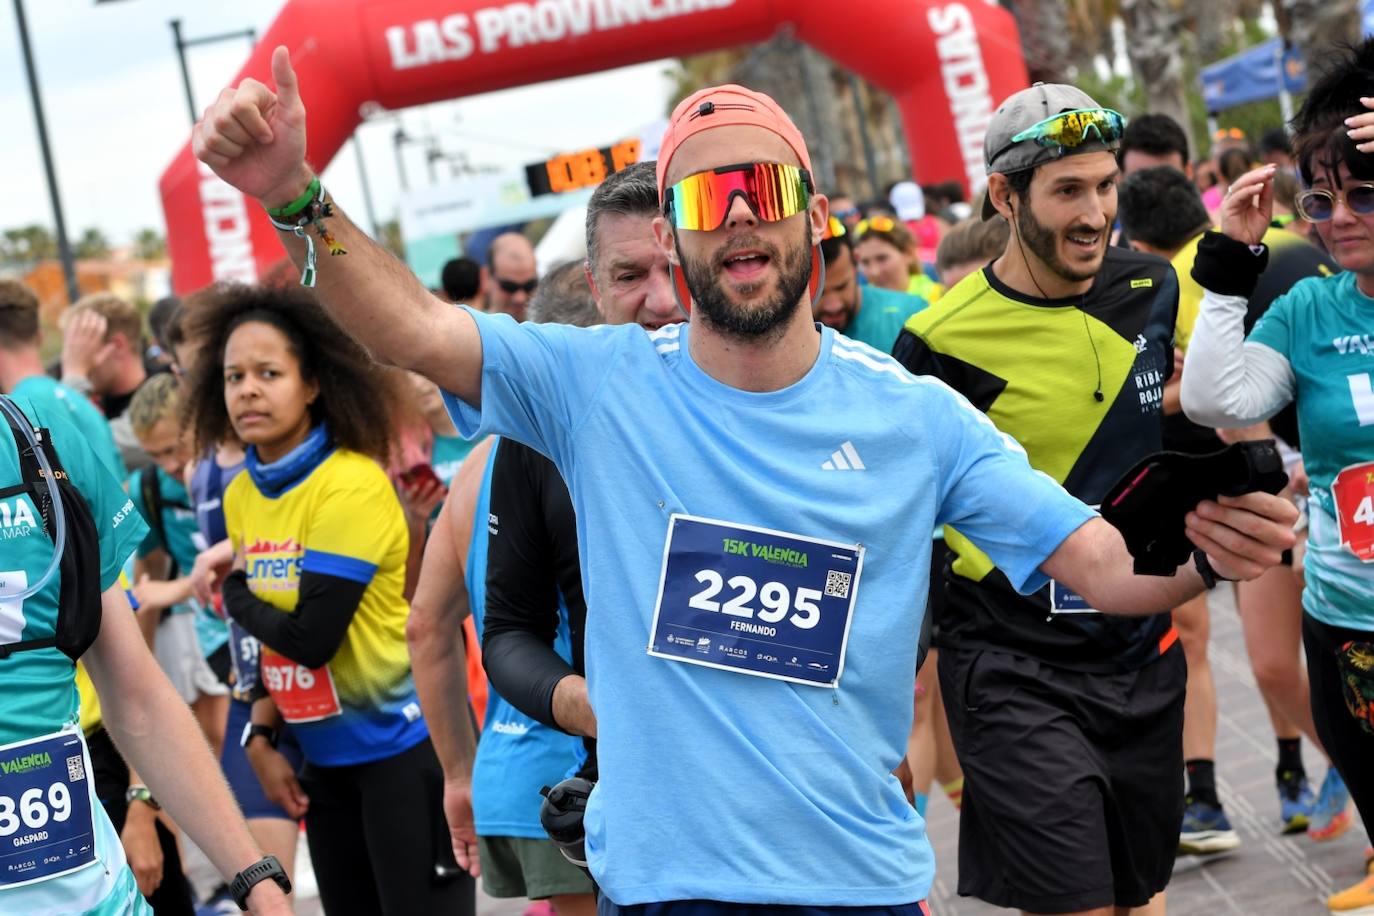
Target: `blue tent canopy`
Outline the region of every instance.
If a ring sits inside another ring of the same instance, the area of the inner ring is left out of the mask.
[[[1297,93],[1306,89],[1306,65],[1296,50],[1284,47],[1281,39],[1275,38],[1205,68],[1198,74],[1208,114],[1213,114],[1238,105],[1275,97],[1282,91]],[[1374,0],[1365,0],[1362,6],[1363,32],[1366,36],[1374,35]]]
[[[1203,69],[1199,76],[1207,112],[1211,114],[1246,103],[1275,97],[1283,90],[1294,93],[1302,91],[1306,85],[1306,70],[1304,62],[1295,49],[1284,49],[1282,39],[1275,38]]]

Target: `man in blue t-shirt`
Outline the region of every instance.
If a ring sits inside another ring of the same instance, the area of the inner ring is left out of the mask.
[[[769,97],[732,85],[701,90],[677,106],[662,144],[656,172],[665,213],[653,225],[690,321],[657,330],[521,325],[438,301],[336,210],[321,218],[349,255],[319,262],[319,292],[333,314],[383,358],[405,364],[440,383],[461,433],[500,432],[548,454],[566,479],[575,504],[588,608],[586,658],[589,697],[597,716],[601,778],[586,808],[587,851],[604,913],[800,912],[853,906],[848,912],[922,913],[935,868],[923,824],[891,774],[905,750],[933,526],[953,523],[983,548],[1021,591],[1035,591],[1052,575],[1113,613],[1140,614],[1170,607],[1204,586],[1195,570],[1170,578],[1135,577],[1120,535],[1046,476],[1031,470],[1020,447],[942,383],[909,375],[889,356],[816,325],[807,307],[828,202],[812,186],[807,146],[791,121]],[[277,93],[252,80],[223,95],[195,130],[196,153],[227,181],[273,208],[304,198],[302,221],[322,213],[317,181],[304,162],[304,111],[285,47],[272,58]],[[1282,499],[1252,495],[1198,508],[1189,529],[1221,576],[1252,577],[1278,562],[1296,512]],[[471,830],[452,822],[458,861],[475,867]],[[291,255],[303,264],[306,244],[283,233]]]
[[[904,324],[909,317],[927,307],[928,303],[922,297],[859,282],[859,273],[853,252],[851,237],[839,220],[831,218],[820,247],[825,267],[825,285],[821,294],[812,306],[815,319],[855,340],[862,342],[884,353],[890,352]]]

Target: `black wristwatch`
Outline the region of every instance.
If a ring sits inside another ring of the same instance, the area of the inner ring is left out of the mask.
[[[259,736],[264,737],[273,749],[277,748],[280,734],[279,729],[260,724],[249,723],[245,726],[240,742],[242,748],[247,749],[253,738]]]
[[[230,892],[237,906],[243,911],[248,910],[247,898],[253,887],[262,881],[270,878],[280,887],[283,893],[289,895],[292,888],[291,882],[275,856],[267,855],[238,873],[230,884]]]
[[[1205,586],[1208,590],[1215,588],[1219,581],[1234,581],[1215,572],[1210,563],[1205,553],[1200,549],[1194,551],[1193,557],[1195,566]]]
[[[126,805],[130,805],[136,801],[146,804],[155,811],[161,811],[161,805],[156,801],[148,787],[140,784],[130,785],[126,790],[125,795]]]

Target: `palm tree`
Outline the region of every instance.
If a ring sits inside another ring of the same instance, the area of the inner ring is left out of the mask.
[[[1225,48],[1229,46],[1235,34],[1238,19],[1245,18],[1254,19],[1256,14],[1244,8],[1247,3],[1253,5],[1254,0],[1207,0],[1207,2],[1193,4],[1193,22],[1196,44],[1197,58],[1204,63],[1212,62],[1223,56]]]
[[[1079,70],[1090,67],[1097,56],[1106,56],[1109,60],[1114,54],[1112,25],[1121,15],[1120,0],[1061,0],[1060,7],[1067,6],[1067,21],[1070,59]],[[1054,0],[1037,0],[1037,16],[1053,16]]]
[[[166,256],[166,241],[155,229],[145,228],[138,231],[135,235],[133,244],[135,256],[141,260],[160,260]]]
[[[1287,27],[1284,37],[1297,48],[1307,65],[1309,84],[1321,75],[1329,65],[1328,56],[1342,44],[1353,44],[1359,39],[1361,23],[1359,0],[1274,0],[1281,7],[1280,24]]]
[[[672,105],[704,86],[734,82],[768,93],[788,112],[808,140],[817,184],[827,193],[845,193],[864,199],[893,181],[911,177],[896,106],[889,95],[861,80],[851,81],[848,73],[786,32],[747,48],[728,49],[679,59],[679,67],[671,73],[676,83]],[[877,174],[870,176],[861,136],[861,124],[867,129]]]
[[[57,244],[55,238],[50,230],[40,225],[35,224],[18,228],[4,230],[3,240],[0,244],[0,259],[12,263],[26,263],[57,257]]]
[[[1185,22],[1180,5],[1172,0],[1121,0],[1121,13],[1126,29],[1128,55],[1138,84],[1144,90],[1146,111],[1167,115],[1183,126],[1186,134],[1190,134],[1191,115],[1188,105],[1188,87],[1185,77],[1183,40]],[[1189,149],[1196,148],[1189,135]]]
[[[85,230],[80,238],[75,244],[73,249],[74,255],[78,258],[89,258],[98,259],[106,257],[110,254],[110,244],[108,239],[100,229],[92,227]]]
[[[1068,11],[1064,0],[1011,0],[1011,10],[1017,23],[1030,80],[1051,83],[1068,83],[1067,66],[1071,59],[1071,36]]]

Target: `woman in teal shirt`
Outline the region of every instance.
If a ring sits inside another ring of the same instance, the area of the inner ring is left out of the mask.
[[[1233,181],[1221,208],[1222,233],[1208,233],[1200,244],[1192,275],[1207,291],[1194,331],[1182,384],[1182,406],[1194,422],[1219,427],[1248,426],[1271,417],[1290,402],[1296,403],[1304,462],[1310,480],[1308,547],[1304,564],[1303,629],[1313,716],[1319,738],[1346,783],[1366,826],[1374,822],[1374,562],[1374,288],[1374,147],[1374,117],[1360,101],[1374,96],[1374,40],[1367,40],[1316,81],[1294,123],[1297,160],[1306,189],[1297,196],[1296,206],[1344,272],[1334,276],[1307,278],[1275,301],[1245,339],[1243,327],[1247,299],[1269,256],[1261,241],[1272,214],[1276,168],[1266,165]],[[1374,912],[1374,866],[1364,881],[1327,900],[1332,912]]]

